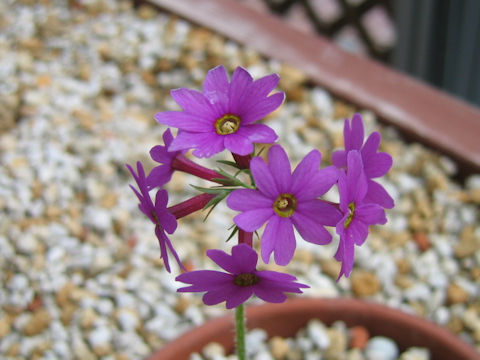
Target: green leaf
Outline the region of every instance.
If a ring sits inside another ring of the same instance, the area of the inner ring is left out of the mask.
[[[233,231],[231,233],[227,239],[226,242],[227,242],[233,238],[238,231],[240,229],[235,225],[233,225],[234,227]],[[232,227],[228,228],[231,229],[231,228]]]
[[[192,187],[201,192],[207,193],[210,194],[221,194],[226,191],[232,191],[223,187],[214,187],[208,188],[197,186],[190,184]]]
[[[204,206],[203,210],[210,208],[205,217],[203,221],[205,222],[210,214],[213,210],[221,201],[227,197],[232,190],[229,190],[225,191],[224,189],[223,193],[218,194],[213,198]]]
[[[217,162],[225,165],[233,167],[237,169],[239,169],[239,167],[237,163],[233,161],[223,160],[217,160]]]

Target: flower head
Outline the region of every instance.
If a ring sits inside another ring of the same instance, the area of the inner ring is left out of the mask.
[[[316,198],[327,192],[338,179],[338,171],[334,166],[319,170],[321,155],[319,151],[313,150],[301,161],[292,174],[289,160],[286,153],[280,145],[275,145],[270,148],[268,155],[268,166],[261,157],[255,157],[251,160],[250,169],[257,189],[241,189],[233,191],[227,199],[227,204],[231,209],[241,211],[239,215],[235,216],[234,221],[239,228],[248,232],[254,231],[267,222],[261,241],[261,252],[263,261],[268,263],[272,251],[275,262],[280,265],[286,265],[292,259],[296,246],[294,227],[306,241],[322,245],[331,242],[331,235],[324,227],[324,225],[334,226],[341,217],[340,212],[332,205]]]
[[[275,132],[266,125],[255,123],[280,106],[284,99],[284,92],[278,93],[268,96],[278,83],[279,79],[278,75],[273,74],[254,81],[248,72],[243,67],[238,67],[234,72],[230,83],[224,66],[218,66],[207,73],[202,92],[184,88],[174,90],[170,93],[174,99],[184,111],[174,111],[162,112],[155,115],[156,121],[179,129],[178,135],[169,147],[169,151],[195,148],[193,155],[200,157],[209,157],[225,149],[240,155],[248,155],[253,151],[255,142],[266,143],[273,143],[277,138]]]
[[[226,301],[226,307],[230,309],[238,306],[254,295],[267,302],[278,303],[285,301],[287,297],[285,292],[302,293],[301,288],[306,288],[310,286],[295,282],[296,278],[289,274],[256,269],[258,255],[252,248],[245,244],[240,244],[232,247],[232,256],[220,250],[207,250],[207,256],[227,272],[204,270],[187,272],[177,276],[176,280],[191,285],[177,290],[179,292],[206,292],[203,296],[203,302],[207,305],[214,305]]]
[[[168,202],[168,195],[166,190],[160,189],[156,194],[155,203],[153,203],[149,194],[144,170],[141,162],[137,162],[137,175],[130,165],[126,165],[128,169],[134,178],[138,186],[138,190],[131,185],[130,186],[140,202],[138,206],[141,212],[145,214],[152,222],[155,226],[155,233],[160,245],[161,257],[164,261],[167,271],[170,272],[167,249],[168,248],[175,258],[181,268],[184,268],[178,256],[165,232],[171,234],[176,230],[177,222],[174,215],[173,215],[167,210],[166,206]]]
[[[393,208],[394,204],[393,200],[383,187],[372,179],[383,176],[388,172],[392,165],[393,160],[389,154],[382,152],[378,152],[381,136],[378,132],[374,132],[369,136],[364,145],[364,129],[362,119],[360,114],[355,114],[352,119],[351,123],[347,118],[344,124],[344,140],[345,150],[337,150],[332,155],[332,161],[334,165],[340,168],[345,168],[347,165],[347,155],[352,150],[356,150],[360,152],[362,159],[365,174],[367,178],[367,193],[365,197],[365,201],[376,203],[385,208]]]
[[[378,224],[385,224],[387,220],[383,208],[379,205],[374,203],[366,202],[365,199],[367,192],[367,178],[363,169],[362,158],[360,154],[357,150],[352,150],[348,152],[347,161],[347,172],[342,172],[339,177],[338,184],[340,199],[339,207],[343,216],[336,226],[336,231],[340,238],[339,245],[335,257],[337,260],[342,262],[341,273],[340,271],[339,278],[343,275],[348,277],[353,267],[354,255],[354,245],[362,245],[367,237],[369,225]]]
[[[158,145],[153,147],[150,151],[150,155],[153,160],[161,164],[153,169],[149,174],[146,179],[146,183],[149,189],[161,186],[169,182],[171,178],[174,171],[172,163],[176,156],[183,153],[185,151],[168,151],[169,146],[170,146],[174,139],[169,128],[163,134],[164,145]]]

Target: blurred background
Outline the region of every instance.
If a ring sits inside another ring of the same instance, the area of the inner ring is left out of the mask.
[[[476,0],[290,0],[238,0],[261,11],[275,13],[300,30],[311,33],[315,32],[327,36],[345,50],[373,57],[401,71],[420,79],[478,106],[480,101],[480,2]]]

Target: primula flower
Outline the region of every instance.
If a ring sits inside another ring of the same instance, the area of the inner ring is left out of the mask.
[[[158,145],[153,147],[150,151],[150,155],[153,160],[161,164],[153,169],[149,174],[146,179],[146,183],[149,189],[159,187],[169,182],[171,178],[174,171],[172,164],[173,160],[179,155],[185,151],[168,151],[169,146],[170,146],[174,139],[169,128],[163,134],[164,145]]]
[[[177,290],[179,292],[206,292],[203,296],[203,302],[207,305],[216,305],[226,300],[226,308],[231,309],[243,303],[254,295],[267,302],[280,303],[286,300],[285,292],[302,293],[301,288],[306,288],[310,286],[295,282],[297,277],[284,273],[256,269],[258,255],[252,248],[245,244],[240,244],[232,247],[232,256],[221,250],[207,250],[207,256],[227,272],[204,270],[187,272],[177,276],[176,280],[191,285]]]
[[[155,203],[153,203],[149,194],[144,170],[141,162],[137,162],[137,175],[130,165],[126,165],[128,169],[136,181],[139,191],[130,185],[131,188],[140,201],[139,208],[152,222],[155,226],[155,233],[160,245],[161,257],[164,261],[165,266],[167,271],[170,272],[170,268],[169,263],[167,249],[168,248],[175,258],[181,268],[184,269],[178,256],[165,232],[172,234],[176,230],[177,224],[175,216],[168,211],[166,207],[168,202],[168,195],[166,190],[160,189],[156,194]]]
[[[319,170],[321,155],[318,150],[311,151],[298,165],[292,175],[289,161],[286,153],[280,145],[275,145],[270,148],[268,155],[268,166],[261,157],[254,157],[251,161],[251,173],[258,189],[241,189],[233,191],[227,199],[227,204],[231,209],[241,211],[234,219],[235,224],[241,229],[248,232],[255,231],[267,222],[261,241],[261,253],[263,261],[268,263],[271,253],[274,252],[274,261],[280,265],[287,265],[294,253],[296,246],[294,227],[305,240],[309,242],[322,245],[330,242],[332,237],[323,225],[334,226],[340,220],[341,214],[336,207],[317,198],[327,192],[337,180],[339,172],[334,166]]]
[[[204,82],[202,92],[184,88],[172,90],[171,95],[184,111],[172,111],[157,113],[154,118],[160,123],[179,128],[179,133],[170,146],[168,151],[176,151],[186,149],[195,149],[193,155],[200,157],[209,157],[225,149],[239,155],[247,155],[254,151],[254,142],[271,143],[277,139],[275,132],[266,125],[255,123],[280,106],[284,99],[284,93],[282,92],[268,96],[278,83],[279,79],[278,75],[273,74],[254,81],[248,72],[240,66],[235,70],[230,83],[224,66],[219,66],[209,71]]]
[[[364,129],[362,119],[360,114],[354,114],[351,124],[347,118],[344,124],[344,136],[345,150],[337,150],[332,155],[332,161],[334,165],[340,168],[344,168],[347,164],[347,155],[352,150],[358,150],[361,155],[365,174],[367,178],[368,189],[365,197],[365,201],[379,204],[385,208],[393,208],[394,204],[394,200],[390,196],[383,187],[372,179],[385,175],[391,167],[393,162],[392,158],[389,154],[382,152],[378,152],[381,136],[378,132],[374,132],[369,136],[364,145]]]
[[[362,245],[367,238],[369,225],[378,224],[385,224],[387,220],[385,212],[381,206],[377,204],[365,201],[368,187],[361,156],[357,150],[352,150],[348,153],[347,160],[347,172],[341,172],[338,182],[340,201],[339,207],[343,214],[343,216],[336,226],[336,232],[340,237],[339,245],[335,257],[337,260],[342,262],[341,270],[338,279],[344,274],[347,278],[352,270],[354,259],[354,245]]]

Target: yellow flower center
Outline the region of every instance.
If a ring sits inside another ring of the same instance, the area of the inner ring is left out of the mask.
[[[344,224],[344,228],[347,228],[353,220],[354,216],[355,208],[355,203],[353,202],[351,202],[348,206],[350,212],[346,219]]]
[[[240,125],[240,118],[237,116],[231,114],[227,114],[222,117],[216,120],[215,123],[215,127],[217,134],[222,135],[226,135],[234,133],[237,131]]]
[[[273,210],[274,208],[275,213],[282,217],[290,217],[294,212],[296,208],[297,202],[295,197],[291,194],[282,194],[278,196],[273,205]]]
[[[243,273],[245,274],[240,274],[234,277],[234,284],[238,286],[245,287],[257,284],[259,281],[259,279],[257,275],[249,273]]]

